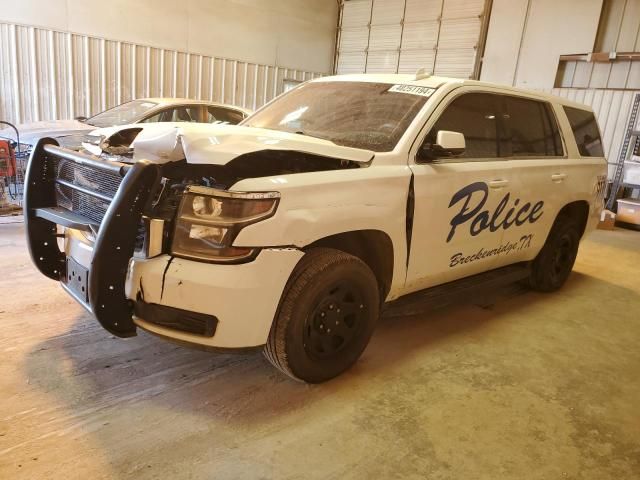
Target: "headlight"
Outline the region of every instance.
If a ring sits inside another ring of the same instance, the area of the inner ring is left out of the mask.
[[[184,194],[180,206],[175,228],[172,246],[172,254],[182,257],[221,262],[239,262],[252,258],[256,252],[254,248],[233,247],[232,244],[241,229],[248,225],[271,217],[275,212],[280,196],[279,192],[253,192],[249,193],[233,192],[198,186],[190,186]]]

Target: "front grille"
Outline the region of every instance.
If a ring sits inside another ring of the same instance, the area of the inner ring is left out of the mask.
[[[95,226],[94,231],[99,228],[124,179],[124,177],[130,166],[119,162],[107,162],[82,153],[73,152],[61,153],[65,151],[56,147],[50,147],[60,150],[47,156],[45,169],[47,177],[53,179],[55,183],[55,206],[64,208],[92,222]],[[140,252],[144,251],[145,241],[148,231],[144,218],[141,218],[136,230],[130,234],[135,236],[135,251]]]
[[[122,181],[122,177],[118,173],[101,170],[62,158],[55,158],[53,162],[56,181],[56,204],[100,224],[105,216],[106,212]],[[81,190],[94,192],[93,196]],[[79,188],[73,188],[65,184],[73,185]]]

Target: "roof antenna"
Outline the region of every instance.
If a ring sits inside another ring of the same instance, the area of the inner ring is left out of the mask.
[[[431,73],[427,70],[428,69],[424,67],[419,69],[418,69],[415,75],[415,80],[420,80],[431,77]]]

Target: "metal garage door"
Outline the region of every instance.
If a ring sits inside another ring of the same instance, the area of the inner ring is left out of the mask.
[[[336,71],[340,74],[353,73],[412,73],[423,67],[437,75],[465,78],[474,78],[478,48],[481,42],[486,6],[491,3],[484,0],[346,0],[342,3],[340,33],[337,51]]]

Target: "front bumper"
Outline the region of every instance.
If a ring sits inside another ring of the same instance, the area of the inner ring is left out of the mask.
[[[228,265],[206,263],[164,255],[149,259],[135,258],[130,260],[126,277],[125,294],[133,306],[131,316],[137,326],[152,333],[185,343],[221,349],[241,349],[265,344],[284,288],[294,268],[303,255],[302,251],[292,248],[272,248],[262,250],[255,260],[246,264]],[[65,254],[87,270],[91,267],[93,255],[92,245],[81,232],[69,229],[66,233],[65,244]],[[209,333],[195,334],[184,331],[182,326],[172,327],[167,325],[197,316],[210,319],[214,325]],[[166,320],[167,316],[172,314],[174,318]]]
[[[97,226],[90,219],[57,205],[55,186],[63,181],[57,177],[56,160],[60,158],[79,166],[90,166],[97,174],[120,176],[122,180],[113,198],[108,197],[109,205],[96,237],[90,268],[82,272],[77,282],[85,288],[73,296],[87,307],[106,330],[120,337],[135,336],[136,328],[131,315],[132,305],[125,295],[124,288],[128,263],[135,250],[136,238],[126,232],[136,232],[144,211],[150,203],[160,180],[160,166],[143,160],[131,166],[101,160],[59,148],[53,139],[45,138],[40,140],[32,152],[27,169],[25,183],[24,213],[28,247],[34,264],[47,277],[64,282],[69,287],[67,270],[68,262],[66,253],[59,250],[57,242],[57,225],[94,232]],[[105,197],[101,192],[83,187],[73,186],[73,188],[92,196]]]
[[[126,295],[132,301],[184,310],[214,317],[218,320],[214,336],[197,335],[160,325],[151,318],[133,317],[136,325],[150,332],[179,341],[208,347],[236,349],[257,346],[265,344],[283,291],[293,269],[303,255],[302,251],[290,248],[262,250],[256,259],[248,264],[226,265],[205,263],[163,255],[152,259],[131,259],[126,286]]]

